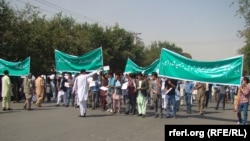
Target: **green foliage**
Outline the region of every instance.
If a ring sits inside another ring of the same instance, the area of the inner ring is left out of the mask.
[[[240,31],[241,36],[245,38],[246,40],[246,45],[239,50],[239,53],[244,55],[244,72],[242,72],[246,75],[249,75],[250,73],[250,1],[248,0],[239,0],[239,10],[237,11],[237,15],[238,14],[245,19],[245,21],[246,25],[244,30]]]
[[[142,65],[144,66],[148,66],[146,65],[150,64],[155,61],[155,60],[159,58],[161,51],[162,48],[165,48],[172,51],[177,53],[183,55],[183,51],[182,48],[178,47],[174,44],[172,44],[168,42],[164,41],[164,42],[159,41],[157,42],[152,42],[151,46],[148,48],[146,48],[144,52],[145,56],[145,60]]]
[[[50,73],[54,71],[55,65],[54,51],[56,49],[72,55],[82,55],[96,48],[102,47],[104,56],[104,64],[110,66],[114,72],[123,71],[124,69],[127,58],[129,58],[139,65],[144,66],[150,65],[153,61],[159,57],[161,48],[166,48],[183,55],[183,53],[181,48],[167,42],[153,42],[151,46],[146,48],[143,43],[133,44],[133,33],[127,31],[121,28],[117,24],[113,27],[102,27],[97,24],[78,23],[71,17],[64,16],[60,12],[50,19],[46,19],[46,15],[42,15],[38,9],[27,4],[26,8],[19,10],[12,9],[4,0],[0,0],[0,8],[3,8],[0,12],[0,58],[10,61],[19,61],[31,56],[31,72],[35,74],[41,73],[46,74]]]

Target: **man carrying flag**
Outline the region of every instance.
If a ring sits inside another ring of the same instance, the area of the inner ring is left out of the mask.
[[[83,69],[80,71],[80,75],[77,77],[75,83],[74,81],[73,92],[76,92],[78,96],[80,109],[80,113],[79,117],[86,117],[87,107],[88,96],[89,86],[87,79],[99,71],[99,69],[96,71],[90,72],[92,73],[87,74],[85,69]]]

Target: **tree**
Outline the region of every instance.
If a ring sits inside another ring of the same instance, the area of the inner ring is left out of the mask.
[[[241,36],[245,38],[246,42],[245,46],[243,47],[238,51],[239,53],[244,55],[244,74],[250,74],[250,4],[249,0],[239,0],[239,10],[237,11],[237,15],[238,14],[245,19],[245,21],[246,25],[244,30],[240,31]]]
[[[144,46],[143,42],[139,42],[135,45],[133,42],[133,33],[129,32],[122,28],[120,28],[118,24],[112,27],[102,27],[97,24],[77,23],[74,18],[65,16],[61,13],[57,13],[51,18],[47,20],[46,15],[42,15],[39,9],[28,4],[24,9],[16,10],[11,8],[4,0],[0,0],[0,6],[2,9],[0,12],[0,58],[12,61],[20,61],[26,59],[27,57],[31,57],[31,72],[34,74],[48,74],[54,71],[55,65],[54,51],[59,50],[69,54],[79,56],[102,46],[103,52],[104,65],[109,65],[113,72],[123,72],[128,57],[131,59],[137,64],[141,66],[147,66],[160,57],[161,48],[166,48],[173,51],[190,57],[191,55],[187,53],[183,53],[182,49],[166,41],[152,42],[151,46],[147,48]]]
[[[16,38],[12,38],[14,37],[14,32],[13,27],[14,27],[15,15],[14,10],[9,7],[7,3],[3,0],[1,0],[0,3],[0,39],[0,54],[1,58],[6,60],[15,61],[15,57],[13,60],[13,54],[7,53],[12,51],[12,47],[14,47],[14,46],[13,42],[9,42],[10,40],[14,40]]]
[[[187,53],[188,52],[184,52],[181,54],[187,58],[192,59],[192,58],[191,54]]]
[[[157,59],[159,59],[161,51],[162,48],[166,48],[167,49],[175,52],[186,57],[191,58],[192,58],[191,55],[187,53],[183,53],[183,52],[182,48],[176,46],[175,44],[164,41],[164,42],[159,41],[157,42],[152,42],[150,47],[145,49],[144,53],[145,55],[144,61],[142,63],[143,66],[147,66],[149,65]]]
[[[105,34],[105,39],[103,43],[104,57],[104,62],[106,65],[110,65],[113,70],[111,71],[119,72],[123,72],[127,58],[131,58],[132,59],[136,61],[134,62],[139,62],[142,60],[143,56],[143,47],[139,45],[133,45],[132,34],[132,33],[126,31],[125,29],[119,28],[118,24],[113,27],[109,28],[107,28],[104,34]]]

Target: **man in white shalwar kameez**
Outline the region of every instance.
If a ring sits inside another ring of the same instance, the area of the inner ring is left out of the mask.
[[[88,74],[86,74],[86,70],[81,70],[81,74],[77,77],[75,83],[74,81],[74,85],[73,90],[77,93],[78,97],[80,110],[80,114],[79,117],[84,117],[86,116],[87,108],[88,93],[89,89],[89,85],[87,79],[96,73],[98,72],[96,71],[94,71]]]

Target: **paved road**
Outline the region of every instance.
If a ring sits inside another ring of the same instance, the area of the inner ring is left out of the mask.
[[[169,119],[165,118],[161,119],[159,118],[155,119],[153,110],[148,110],[146,118],[142,118],[135,115],[112,114],[98,110],[88,110],[87,117],[83,118],[79,118],[79,109],[71,107],[54,107],[55,103],[43,103],[43,107],[38,108],[33,105],[34,110],[30,111],[26,111],[22,109],[22,103],[13,103],[11,107],[15,110],[9,111],[0,111],[0,141],[68,141],[122,141],[164,141],[164,125],[173,124],[190,124],[188,125],[197,124],[220,124],[224,125],[237,124],[236,116],[233,110],[233,104],[230,103],[226,105],[226,111],[218,110],[214,110],[215,103],[209,103],[210,108],[206,109],[205,115],[201,116],[198,114],[196,106],[192,107],[194,111],[192,115],[187,115],[184,110],[185,108],[183,105],[177,115],[177,119]]]

